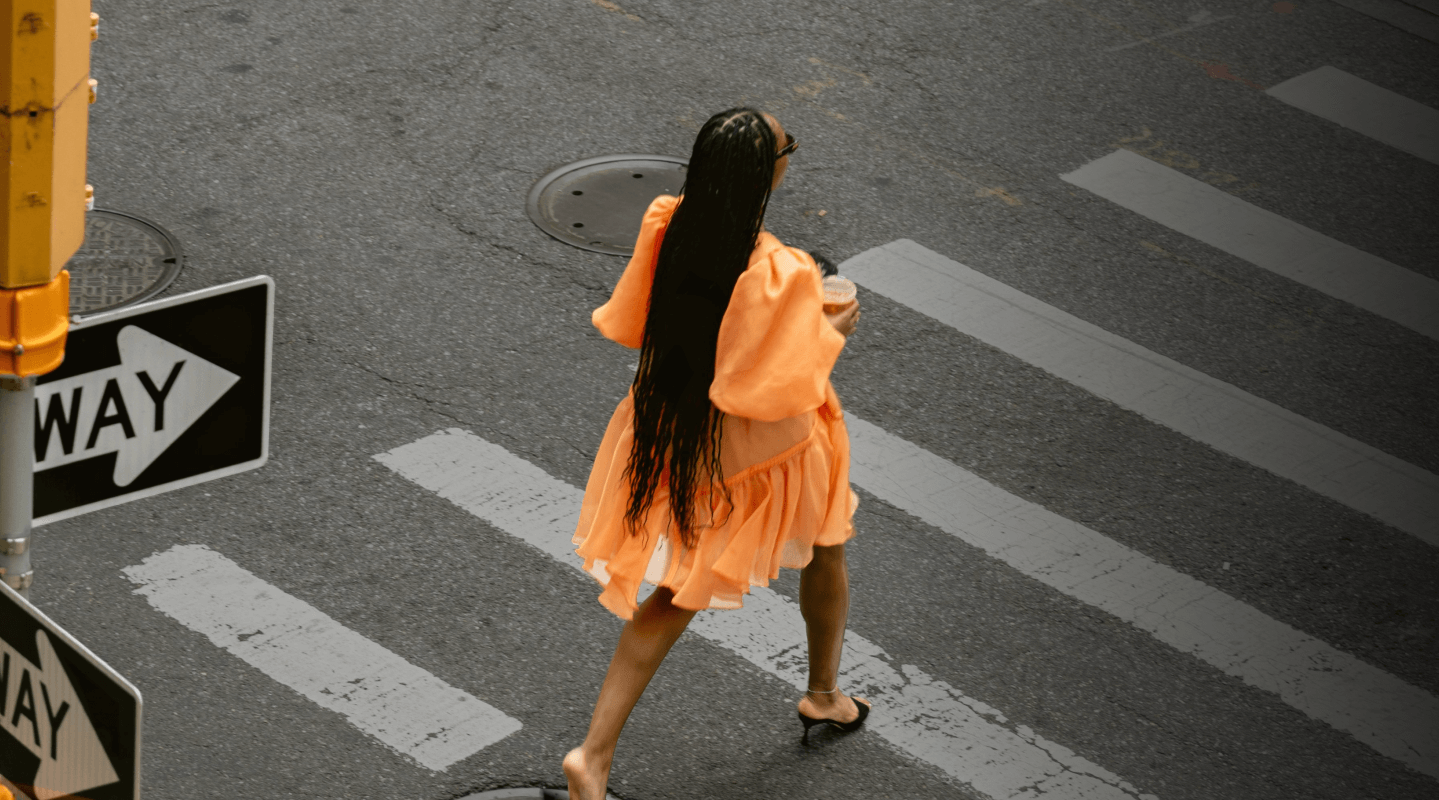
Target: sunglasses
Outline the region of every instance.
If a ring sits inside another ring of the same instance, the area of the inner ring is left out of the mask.
[[[797,150],[798,144],[797,140],[790,134],[786,131],[786,146],[776,155],[776,161]]]

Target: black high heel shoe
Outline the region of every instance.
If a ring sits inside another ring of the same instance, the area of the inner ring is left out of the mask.
[[[845,724],[828,718],[816,718],[810,717],[801,711],[798,713],[804,727],[804,732],[801,743],[807,744],[807,739],[810,728],[814,726],[827,723],[842,732],[847,733],[855,731],[863,724],[867,717],[871,707],[868,702],[863,703],[850,696],[851,702],[855,705],[858,712],[857,718]]]

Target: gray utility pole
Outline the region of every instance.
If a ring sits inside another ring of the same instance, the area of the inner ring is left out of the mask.
[[[0,376],[0,578],[28,599],[28,590],[33,578],[29,550],[33,512],[34,416],[35,376],[21,378],[11,375]]]

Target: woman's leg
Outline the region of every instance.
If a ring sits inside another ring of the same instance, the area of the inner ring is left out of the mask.
[[[849,589],[844,544],[827,547],[814,547],[812,561],[802,570],[800,585],[800,609],[806,623],[809,655],[809,691],[799,703],[799,710],[811,717],[835,719],[840,722],[849,722],[857,717],[858,711],[842,692],[818,693],[837,688],[837,678],[849,603]]]
[[[563,766],[569,785],[570,797],[576,800],[603,800],[613,754],[621,731],[629,715],[660,664],[696,612],[674,606],[671,602],[673,592],[660,586],[637,610],[633,619],[625,624],[601,689],[584,743],[566,756]]]

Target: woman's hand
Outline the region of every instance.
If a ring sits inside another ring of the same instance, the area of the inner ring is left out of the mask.
[[[857,300],[834,315],[825,313],[826,318],[835,329],[847,337],[854,331],[859,315],[859,304]]]

